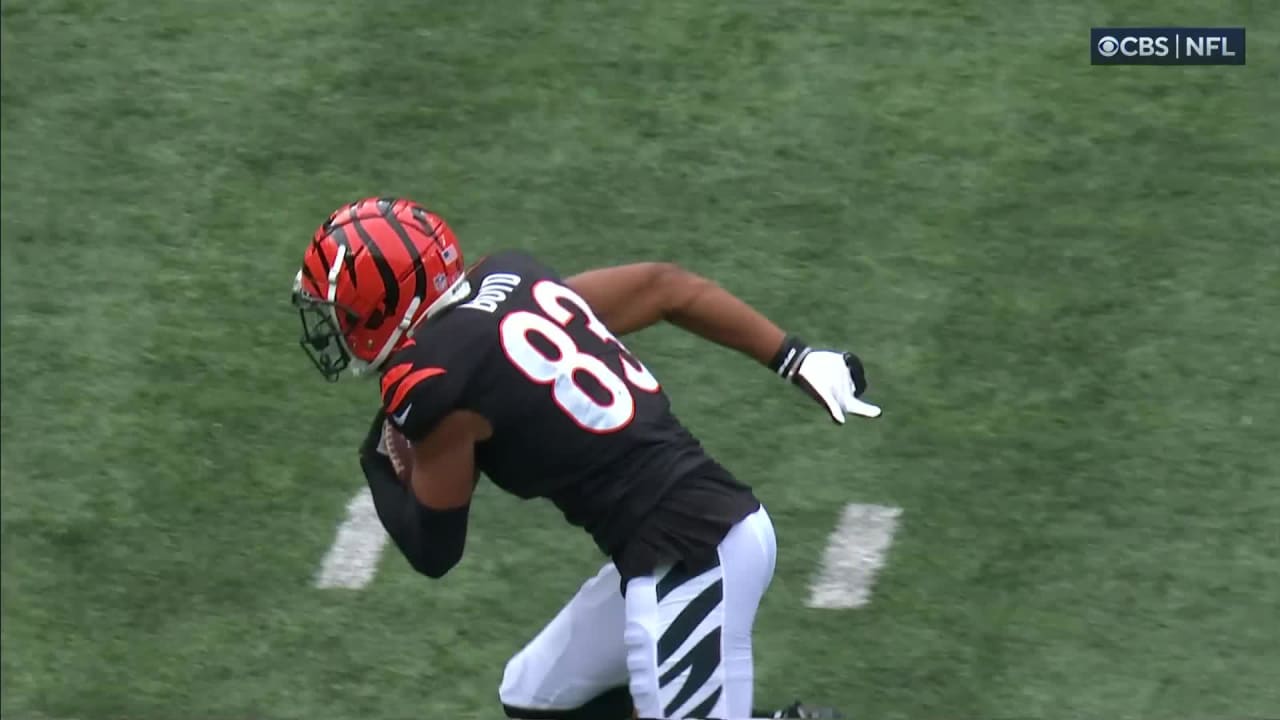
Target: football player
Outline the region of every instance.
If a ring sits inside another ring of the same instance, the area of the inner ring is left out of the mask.
[[[472,494],[480,472],[517,497],[550,499],[570,523],[586,530],[610,560],[578,590],[555,618],[506,664],[498,695],[509,718],[745,718],[752,714],[752,628],[757,607],[774,574],[775,538],[769,515],[749,487],[713,459],[673,415],[658,379],[618,338],[664,321],[747,355],[807,392],[840,425],[848,415],[875,418],[881,409],[859,398],[867,386],[862,364],[852,353],[813,349],[714,283],[669,263],[643,263],[604,268],[565,278],[521,251],[493,254],[467,269],[455,235],[440,217],[408,199],[370,198],[337,209],[313,234],[291,295],[304,323],[301,344],[325,378],[335,380],[346,370],[380,375],[382,404],[359,454],[382,523],[414,569],[434,579],[445,575],[462,557]],[[402,483],[379,440],[387,419],[411,445],[411,479]],[[818,717],[798,705],[772,717]]]

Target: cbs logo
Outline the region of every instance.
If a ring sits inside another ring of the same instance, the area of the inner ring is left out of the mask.
[[[1136,36],[1125,36],[1119,39],[1113,36],[1104,36],[1098,40],[1097,47],[1098,53],[1103,57],[1110,58],[1118,54],[1128,57],[1163,57],[1169,54],[1168,38],[1164,37]]]

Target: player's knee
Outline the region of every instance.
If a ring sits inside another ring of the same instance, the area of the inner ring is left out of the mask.
[[[524,673],[524,664],[522,654],[518,653],[507,662],[499,689],[499,698],[505,709],[509,707],[515,708],[532,704],[530,695],[522,680]],[[513,715],[508,712],[508,717],[522,717],[518,715]]]

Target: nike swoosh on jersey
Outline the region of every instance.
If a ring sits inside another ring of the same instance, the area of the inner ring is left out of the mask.
[[[392,416],[392,418],[396,425],[403,426],[407,420],[413,404],[409,402],[400,413]]]

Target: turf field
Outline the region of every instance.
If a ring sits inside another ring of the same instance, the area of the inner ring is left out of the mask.
[[[517,502],[482,484],[465,560],[445,581],[426,581],[390,552],[365,590],[315,589],[312,579],[361,480],[353,453],[377,399],[370,383],[325,384],[298,349],[288,290],[310,230],[337,204],[369,194],[409,194],[449,217],[472,258],[505,246],[534,250],[567,272],[631,259],[671,259],[713,277],[806,338],[860,352],[885,417],[836,429],[804,398],[746,360],[662,327],[628,341],[665,384],[682,419],[765,499],[779,528],[780,564],[757,629],[759,703],[819,699],[863,718],[1192,718],[1280,715],[1280,87],[1280,5],[1264,2],[850,0],[846,2],[541,2],[6,0],[3,10],[2,230],[3,717],[8,718],[494,718],[501,667],[600,562],[588,540],[542,504]],[[1246,25],[1250,47],[1245,68],[1109,68],[1088,66],[1088,27],[1127,24]],[[868,606],[848,611],[805,607],[828,537],[848,502],[902,507],[898,529]]]

